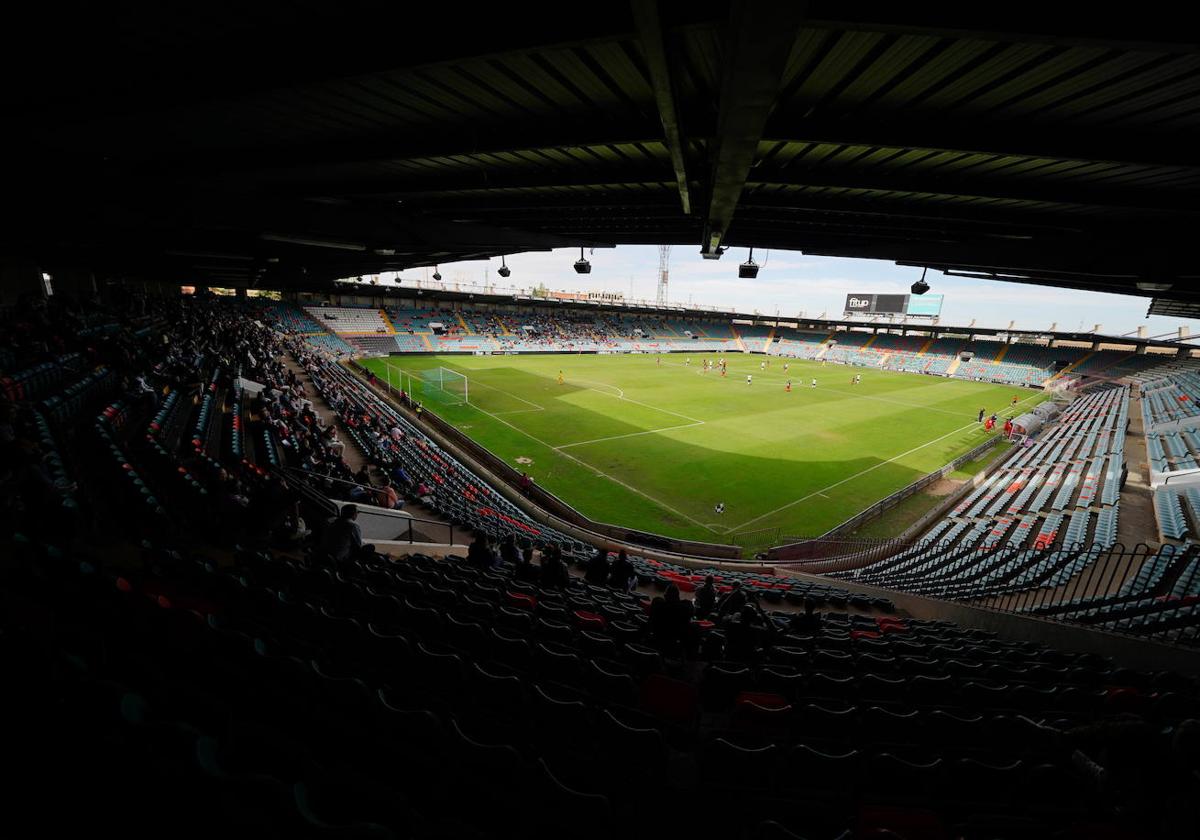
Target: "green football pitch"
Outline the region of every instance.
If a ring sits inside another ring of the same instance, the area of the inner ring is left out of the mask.
[[[727,376],[704,371],[702,362],[719,354],[628,355],[400,356],[367,360],[366,365],[382,380],[408,390],[430,410],[593,520],[680,538],[742,544],[748,551],[762,548],[781,535],[817,535],[983,442],[988,434],[976,420],[980,408],[1011,417],[1045,398],[1042,391],[808,361],[772,359],[764,371],[764,355],[728,354]],[[467,377],[467,403],[460,379],[437,373],[440,367]],[[856,372],[862,375],[861,384],[850,384]]]

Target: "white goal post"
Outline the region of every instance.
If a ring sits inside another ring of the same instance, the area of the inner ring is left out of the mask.
[[[431,371],[436,377],[435,381],[441,390],[458,398],[463,403],[469,403],[469,380],[465,375],[444,367],[440,367],[435,371]]]

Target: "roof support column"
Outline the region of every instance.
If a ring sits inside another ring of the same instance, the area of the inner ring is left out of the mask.
[[[756,156],[767,120],[775,106],[806,3],[775,0],[734,0],[726,42],[724,71],[719,97],[716,133],[710,148],[709,202],[700,253],[707,259],[717,259],[723,250],[722,245]]]

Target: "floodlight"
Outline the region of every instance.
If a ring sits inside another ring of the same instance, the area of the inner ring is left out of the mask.
[[[584,256],[584,249],[581,245],[580,252],[580,259],[574,263],[574,269],[577,274],[590,274],[591,270],[591,264]]]
[[[756,278],[759,270],[759,265],[753,259],[753,250],[751,247],[748,260],[746,262],[739,264],[738,271],[738,277],[741,279],[752,279]]]
[[[923,271],[920,279],[911,285],[911,292],[916,295],[923,295],[929,291],[930,285],[925,280],[927,270],[927,266]]]

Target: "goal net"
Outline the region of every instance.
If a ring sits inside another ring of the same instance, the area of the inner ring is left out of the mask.
[[[456,402],[469,403],[469,380],[465,375],[440,366],[436,371],[430,371],[430,379],[434,379],[435,374],[438,387],[444,392],[452,397]]]
[[[386,373],[387,384],[394,391],[403,391],[416,400],[447,405],[459,405],[469,402],[469,383],[467,377],[455,371],[442,367],[419,371],[411,371],[389,367]]]

